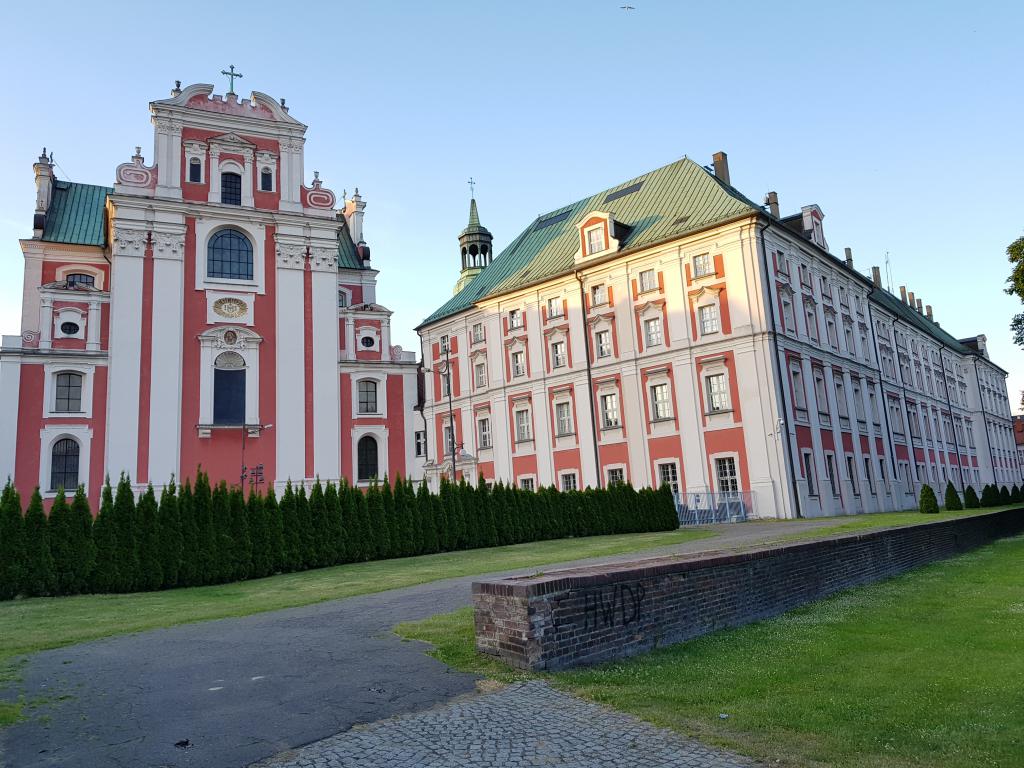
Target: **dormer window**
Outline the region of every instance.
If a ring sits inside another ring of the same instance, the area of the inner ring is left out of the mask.
[[[597,254],[607,249],[604,230],[604,225],[592,228],[586,231],[587,247],[587,251],[588,255]]]
[[[202,164],[200,158],[192,157],[189,162],[189,182],[194,183],[202,183]]]
[[[260,190],[264,192],[273,192],[273,173],[271,169],[267,167],[261,168],[260,179]]]
[[[241,202],[242,183],[241,176],[236,173],[226,172],[221,174],[221,202],[224,204],[240,206]]]

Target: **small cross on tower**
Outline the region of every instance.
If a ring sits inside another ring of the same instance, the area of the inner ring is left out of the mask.
[[[467,182],[471,189],[471,198],[475,198],[475,181],[471,176]]]
[[[234,79],[243,77],[242,73],[235,72],[235,68],[233,64],[229,66],[229,70],[222,70],[220,73],[229,77],[229,87],[228,94],[234,94]]]

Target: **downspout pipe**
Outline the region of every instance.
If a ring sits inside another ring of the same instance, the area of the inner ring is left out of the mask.
[[[595,488],[602,488],[602,483],[601,467],[599,455],[598,435],[596,413],[596,406],[594,394],[590,334],[588,327],[588,315],[584,285],[581,273],[577,270],[574,275],[579,285],[580,302],[584,343],[584,356],[586,368],[588,395],[588,401],[590,405],[590,417],[595,468]]]
[[[773,297],[775,279],[769,268],[764,233],[773,223],[771,219],[767,219],[758,234],[767,285],[768,302],[769,336],[772,352],[772,368],[779,373],[777,377],[781,411],[782,437],[785,442],[787,461],[786,471],[792,490],[796,518],[802,518],[801,506],[789,426],[788,407],[785,392],[787,382],[785,378],[786,371],[779,370],[779,349],[775,318],[775,309]],[[777,426],[776,432],[780,431]]]
[[[871,304],[869,295],[867,302],[869,324],[874,348],[879,387],[883,400],[879,405],[885,421],[887,442],[889,443],[889,463],[894,483],[898,478],[893,433],[888,413],[888,402],[884,384],[884,380],[880,365],[880,357]]]

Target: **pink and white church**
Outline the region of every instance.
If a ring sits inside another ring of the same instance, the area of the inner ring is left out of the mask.
[[[305,126],[291,115],[285,103],[258,92],[243,100],[231,91],[215,96],[212,84],[176,85],[169,98],[150,103],[155,153],[149,165],[140,151],[115,170],[113,188],[58,180],[45,149],[34,166],[37,193],[32,238],[20,241],[25,261],[21,335],[3,336],[0,361],[0,474],[9,475],[23,496],[39,486],[46,497],[83,483],[95,506],[104,477],[128,473],[137,486],[193,476],[199,465],[216,481],[274,484],[344,478],[360,484],[385,475],[422,476],[422,458],[416,458],[413,418],[418,396],[417,356],[391,343],[389,310],[377,302],[375,270],[362,231],[366,204],[357,192],[340,203],[314,172],[308,185],[304,162]]]

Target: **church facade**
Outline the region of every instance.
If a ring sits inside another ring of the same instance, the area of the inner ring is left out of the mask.
[[[668,484],[687,508],[732,506],[759,517],[814,516],[911,508],[925,482],[942,494],[948,481],[958,488],[1019,484],[1023,475],[1014,443],[1005,371],[989,358],[983,335],[959,340],[933,320],[932,308],[901,287],[899,297],[884,288],[877,267],[869,278],[855,269],[850,249],[839,259],[827,248],[820,206],[808,205],[792,215],[781,216],[775,192],[758,205],[731,186],[726,155],[718,152],[711,167],[686,158],[540,216],[496,256],[473,202],[468,226],[459,237],[462,266],[455,293],[418,327],[426,369],[424,413],[429,459],[424,471],[432,482],[451,473],[532,488],[552,484],[564,490],[627,481],[639,486]]]
[[[315,172],[309,184],[303,160],[306,126],[292,117],[284,103],[257,92],[242,100],[234,92],[215,96],[212,85],[176,86],[168,98],[150,103],[154,135],[154,158],[149,165],[140,152],[116,169],[112,188],[58,180],[45,150],[34,166],[37,194],[32,238],[20,241],[26,264],[20,336],[4,336],[0,357],[0,471],[10,476],[23,496],[39,485],[46,497],[83,483],[94,504],[104,477],[127,473],[137,486],[193,476],[199,466],[214,480],[255,485],[345,478],[359,484],[387,474],[420,475],[411,436],[417,396],[417,356],[391,344],[389,311],[376,300],[376,276],[363,235],[365,203],[357,192],[340,203]]]

